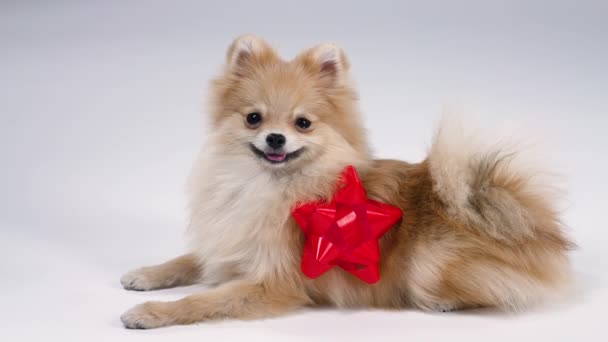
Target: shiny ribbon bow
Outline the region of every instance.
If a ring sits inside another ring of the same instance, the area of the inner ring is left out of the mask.
[[[304,274],[315,279],[336,265],[349,272],[366,282],[371,284],[377,282],[380,278],[378,265],[380,258],[379,238],[400,220],[402,213],[399,208],[369,199],[354,167],[348,165],[343,172],[340,179],[337,192],[331,202],[311,202],[298,204],[292,211],[292,215],[306,236],[301,267]]]

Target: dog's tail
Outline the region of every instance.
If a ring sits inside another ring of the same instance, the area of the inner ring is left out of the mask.
[[[448,213],[453,217],[472,227],[480,227],[482,232],[497,240],[520,240],[540,234],[550,234],[563,241],[568,241],[562,234],[562,227],[556,206],[559,191],[550,183],[551,176],[534,165],[534,160],[524,160],[523,154],[517,147],[506,142],[487,143],[467,132],[459,123],[444,118],[436,132],[428,159],[431,176],[433,180],[433,190],[445,205]]]
[[[522,149],[508,143],[484,143],[469,134],[457,123],[444,119],[437,130],[428,158],[428,164],[433,185],[433,191],[442,204],[444,213],[461,227],[470,230],[483,241],[487,241],[486,247],[502,251],[506,263],[523,266],[520,270],[514,265],[508,272],[497,263],[492,263],[490,259],[479,261],[487,264],[486,270],[492,270],[493,276],[486,275],[479,281],[489,281],[488,289],[496,305],[515,310],[522,308],[534,301],[550,288],[569,286],[570,272],[566,251],[574,246],[565,235],[559,217],[556,203],[559,193],[550,183],[552,177],[535,166],[534,160],[525,160],[525,153],[521,153]],[[535,295],[531,288],[539,289]]]

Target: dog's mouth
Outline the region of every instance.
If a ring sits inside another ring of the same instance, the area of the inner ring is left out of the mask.
[[[270,152],[266,152],[259,149],[253,144],[251,142],[250,148],[257,156],[265,160],[270,163],[275,164],[280,164],[296,158],[301,154],[305,147],[303,147],[295,151],[289,153],[285,153],[274,151]]]

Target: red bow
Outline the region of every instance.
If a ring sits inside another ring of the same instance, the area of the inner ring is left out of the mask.
[[[369,199],[367,199],[365,190],[353,166],[347,166],[341,175],[338,190],[331,202],[310,202],[297,205],[292,211],[292,215],[303,231],[306,237],[301,267],[304,274],[311,278],[316,278],[337,265],[368,283],[375,283],[380,279],[378,265],[380,258],[380,252],[378,240],[393,226],[397,223],[402,216],[401,210],[396,207]]]

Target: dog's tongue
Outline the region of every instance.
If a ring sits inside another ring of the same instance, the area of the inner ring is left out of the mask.
[[[266,156],[269,160],[274,161],[282,161],[286,158],[286,154],[273,154],[267,153]]]

